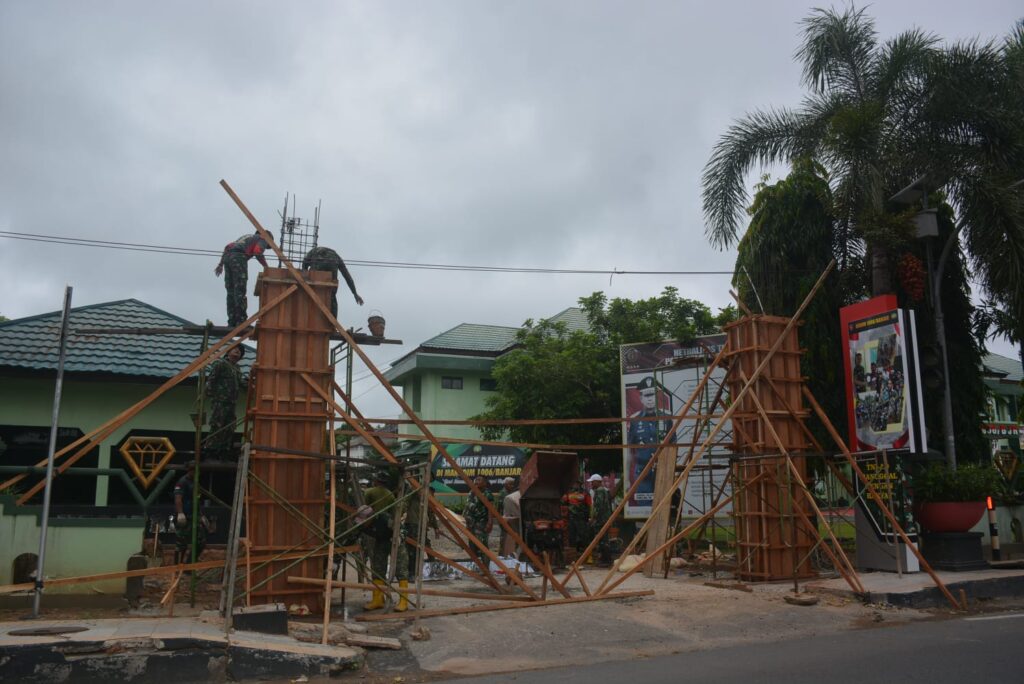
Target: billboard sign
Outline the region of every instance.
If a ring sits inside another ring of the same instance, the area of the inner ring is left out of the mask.
[[[496,491],[500,488],[505,477],[519,478],[527,458],[527,453],[520,448],[485,445],[447,444],[445,448],[449,455],[454,459],[470,478],[480,475],[487,479],[490,491]],[[468,487],[455,470],[434,447],[431,447],[432,459],[432,480],[441,482],[452,490],[461,493],[468,493]]]
[[[623,492],[627,491],[656,452],[672,425],[674,414],[682,409],[700,382],[709,364],[725,344],[724,334],[698,337],[692,344],[684,345],[671,341],[624,345],[620,347],[621,394],[624,419],[628,419],[623,425]],[[625,507],[625,518],[632,519],[647,518],[653,508],[655,476],[653,468],[643,480]],[[716,424],[714,420],[700,433],[695,434],[696,421],[691,419],[681,422],[672,439],[678,462],[689,454],[691,444],[699,444]],[[690,412],[696,414],[709,407],[724,380],[725,370],[717,368]],[[703,497],[698,493],[705,491],[697,486],[688,489],[683,498]],[[711,449],[711,455],[729,453],[727,448],[720,447]],[[727,425],[718,436],[723,443],[729,436]]]
[[[850,450],[856,452],[882,450],[905,449],[912,453],[926,452],[923,406],[921,398],[914,311],[896,308],[896,296],[886,295],[843,308],[840,313],[845,345],[844,358]]]

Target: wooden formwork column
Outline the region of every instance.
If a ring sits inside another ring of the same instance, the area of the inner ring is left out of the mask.
[[[257,325],[257,357],[252,371],[255,376],[255,396],[250,412],[254,446],[276,447],[307,452],[324,452],[329,408],[300,375],[305,372],[330,392],[332,379],[329,364],[329,341],[333,327],[306,295],[293,296],[264,316]],[[248,533],[254,554],[264,556],[289,551],[310,551],[324,544],[323,536],[310,529],[310,521],[318,529],[323,528],[326,502],[324,460],[254,449],[251,456],[251,472],[307,519],[307,523],[281,505],[264,488],[250,483]],[[315,576],[323,575],[323,557],[307,559],[285,571],[293,561],[272,563],[252,573],[252,587],[280,572],[276,578],[252,591],[253,604],[278,603],[306,605],[313,612],[321,610],[322,593],[311,587],[297,587],[287,582],[288,575]],[[295,282],[284,268],[267,268],[257,281],[256,292],[261,301],[268,301]],[[333,282],[328,272],[313,272],[306,275],[320,300],[328,303]]]
[[[796,327],[792,327],[747,396],[743,397],[732,416],[735,438],[734,451],[737,455],[733,468],[736,486],[760,477],[757,485],[740,491],[733,504],[737,541],[737,573],[742,579],[766,581],[810,577],[815,575],[808,555],[818,535],[801,522],[801,513],[814,520],[805,496],[799,491],[782,454],[788,452],[802,478],[806,480],[806,460],[796,454],[810,447],[799,419],[808,413],[804,408],[802,391],[801,354]],[[730,368],[729,390],[736,395],[790,322],[787,318],[759,315],[746,317],[727,327]],[[778,437],[777,442],[751,394],[756,395]]]

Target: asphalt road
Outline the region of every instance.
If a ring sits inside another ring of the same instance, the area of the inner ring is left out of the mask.
[[[1004,683],[1024,683],[1024,613],[1016,612],[851,631],[829,636],[682,653],[665,657],[605,663],[577,667],[459,679],[460,684],[510,682],[574,684],[613,682],[628,684],[677,684],[684,681],[707,684],[750,684],[754,682],[785,682],[789,684],[862,684],[878,682],[923,683],[951,682]]]

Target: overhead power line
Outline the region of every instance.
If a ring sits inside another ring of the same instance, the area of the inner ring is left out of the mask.
[[[487,265],[422,263],[417,262],[345,259],[347,265],[381,268],[481,272],[556,274],[601,275],[713,275],[733,276],[732,270],[658,270],[582,269],[492,266]],[[137,243],[8,231],[0,231],[0,237],[11,239],[84,247],[89,247],[192,256],[219,257],[222,252],[218,250]]]

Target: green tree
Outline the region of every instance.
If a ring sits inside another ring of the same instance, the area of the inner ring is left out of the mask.
[[[830,261],[836,257],[840,267],[831,274],[805,311],[799,335],[804,352],[801,362],[809,387],[841,434],[845,434],[846,414],[844,393],[834,391],[843,384],[843,362],[838,309],[864,293],[863,255],[850,251],[852,245],[834,232],[832,192],[823,168],[807,160],[796,162],[789,176],[773,184],[761,182],[750,209],[751,223],[739,243],[734,282],[741,299],[750,310],[781,316],[793,315]],[[826,431],[819,426],[816,435],[823,445],[829,442]]]
[[[666,287],[660,296],[642,300],[610,299],[598,292],[578,300],[588,317],[589,330],[569,330],[561,323],[527,321],[518,333],[516,347],[496,360],[492,373],[499,389],[487,402],[487,410],[473,418],[479,420],[604,418],[621,416],[619,345],[667,339],[687,341],[698,335],[716,332],[722,324],[736,317],[732,306],[715,315],[702,303],[680,297],[676,288]],[[585,453],[601,470],[616,466],[620,460],[621,426],[618,422],[568,425],[538,425],[482,428],[485,438],[548,444],[610,444],[609,451]]]
[[[931,192],[930,207],[940,206],[938,248],[950,242],[941,288],[944,313],[958,446],[968,458],[984,451],[976,422],[985,404],[978,371],[982,349],[971,335],[973,310],[969,300],[967,264],[960,251],[962,245],[991,300],[1010,313],[1000,324],[1020,337],[1022,316],[1021,278],[1024,273],[1024,216],[1019,178],[1024,167],[1024,23],[1019,23],[1004,44],[970,42],[941,47],[938,38],[918,30],[907,31],[879,46],[872,20],[853,7],[842,11],[816,9],[803,23],[803,41],[797,52],[808,94],[800,109],[758,110],[733,124],[716,145],[703,175],[703,198],[710,242],[724,248],[738,239],[737,223],[747,199],[744,178],[754,163],[815,160],[820,178],[828,182],[832,204],[821,202],[819,209],[831,212],[831,231],[811,233],[840,260],[840,299],[856,297],[861,288],[873,294],[898,293],[902,304],[918,306],[918,330],[925,342],[935,334],[930,302],[912,289],[897,264],[924,260],[924,248],[914,237],[912,218],[917,209],[895,204],[889,198],[920,178]],[[776,226],[777,238],[754,237],[737,264],[761,260],[776,274],[758,289],[791,288],[792,279],[779,273],[787,241],[806,239],[792,226]],[[766,205],[782,201],[775,213],[792,215],[800,188],[813,181],[792,178],[755,201],[753,230],[765,231],[758,213],[771,214]],[[937,392],[926,395],[930,425],[938,431]],[[802,221],[815,211],[813,203],[794,217]]]

